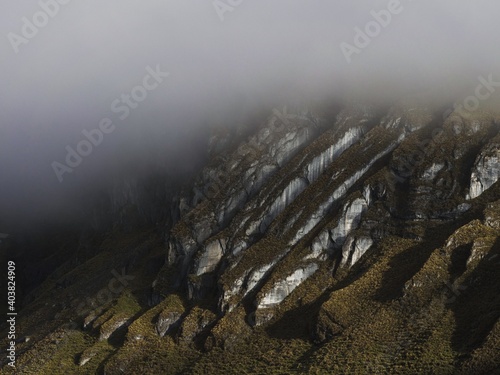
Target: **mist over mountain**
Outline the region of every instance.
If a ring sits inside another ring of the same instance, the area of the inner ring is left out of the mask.
[[[448,104],[473,93],[479,75],[498,77],[498,49],[494,48],[499,27],[495,17],[499,7],[493,0],[476,3],[461,1],[402,1],[397,3],[384,1],[347,3],[304,2],[294,1],[265,2],[254,1],[193,3],[178,1],[166,2],[148,1],[140,3],[111,1],[103,4],[96,1],[74,2],[8,3],[2,17],[0,32],[4,37],[0,75],[2,83],[0,151],[1,169],[0,211],[7,221],[64,217],[78,211],[80,191],[105,188],[109,177],[124,170],[134,175],[134,167],[142,170],[160,165],[163,170],[178,170],[181,164],[189,168],[204,155],[196,152],[209,126],[216,124],[235,125],[253,111],[294,102],[341,101],[354,97],[391,103],[402,95],[428,92]],[[95,129],[103,118],[111,118],[117,127],[79,166],[60,183],[52,166],[53,161],[64,163],[67,145],[75,148],[83,138],[81,131]],[[171,74],[122,120],[111,108],[114,101],[141,84],[149,66]],[[363,30],[374,18],[372,11],[381,16],[380,32],[347,60],[341,45],[346,42],[355,48],[356,28]],[[385,15],[390,6],[394,6],[398,14]],[[50,14],[46,22],[40,12]]]
[[[343,2],[284,0],[141,1],[44,0],[29,3],[7,2],[0,17],[0,83],[0,244],[2,290],[1,312],[10,319],[0,322],[0,372],[8,374],[398,374],[500,374],[500,181],[500,67],[498,1],[398,0]]]

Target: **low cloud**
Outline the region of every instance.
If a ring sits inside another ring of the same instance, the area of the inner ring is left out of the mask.
[[[341,2],[285,0],[270,1],[240,0],[200,1],[110,1],[42,0],[28,3],[8,1],[0,18],[1,52],[0,149],[0,217],[2,221],[67,217],[78,210],[80,193],[104,187],[113,174],[141,170],[150,165],[161,166],[166,170],[190,169],[202,157],[203,139],[207,126],[216,122],[236,123],[250,109],[291,100],[345,99],[349,97],[374,98],[393,101],[405,94],[430,91],[448,100],[463,100],[474,93],[479,76],[500,81],[498,64],[500,52],[496,46],[500,25],[497,19],[500,9],[498,2],[408,0]],[[111,118],[116,126],[71,173],[65,174],[62,184],[53,167],[54,162],[65,163],[68,146],[76,150],[85,133],[97,129],[104,118]],[[168,79],[144,98],[121,121],[112,110],[113,102],[142,84],[147,67],[158,66],[170,73]],[[369,42],[356,45],[359,30],[368,36]],[[356,49],[346,60],[346,43]]]

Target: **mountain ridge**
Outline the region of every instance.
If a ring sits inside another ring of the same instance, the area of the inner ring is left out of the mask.
[[[205,373],[392,373],[483,374],[500,373],[499,336],[500,298],[493,292],[499,287],[498,264],[500,249],[500,116],[486,111],[446,113],[419,101],[404,101],[387,109],[353,102],[327,115],[316,109],[275,110],[258,127],[215,132],[207,142],[208,162],[191,183],[174,187],[161,178],[147,184],[135,180],[119,182],[109,191],[110,211],[96,212],[87,235],[68,245],[76,253],[57,266],[44,282],[25,297],[18,330],[32,339],[19,343],[18,373],[73,373],[77,374],[164,373],[200,374]],[[116,274],[133,278],[119,293],[110,292],[108,285]]]

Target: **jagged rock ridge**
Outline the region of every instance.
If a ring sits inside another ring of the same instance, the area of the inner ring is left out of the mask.
[[[443,119],[442,113],[423,103],[401,103],[385,111],[368,105],[350,104],[333,118],[308,110],[288,114],[285,119],[272,115],[246,139],[213,136],[210,140],[210,160],[191,186],[170,195],[167,206],[159,209],[139,189],[136,181],[127,181],[111,190],[111,208],[127,226],[126,234],[115,228],[80,265],[65,264],[31,295],[19,328],[35,338],[21,345],[18,374],[28,373],[41,368],[44,373],[72,372],[85,373],[240,373],[244,371],[287,373],[493,373],[498,370],[500,299],[498,292],[500,192],[499,180],[500,121],[490,113],[452,114]],[[142,225],[137,231],[122,208],[131,206],[135,215],[163,220],[161,230]],[[128,283],[116,293],[105,289],[114,269],[131,275]],[[95,274],[90,283],[73,276]],[[69,280],[61,289],[53,289],[62,279]],[[57,305],[44,304],[57,298]]]

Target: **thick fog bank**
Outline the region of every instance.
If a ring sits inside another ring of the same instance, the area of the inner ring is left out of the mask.
[[[0,232],[7,230],[12,224],[70,220],[79,216],[85,204],[82,197],[108,187],[115,176],[155,173],[159,171],[174,180],[199,167],[206,154],[205,144],[210,127],[221,124],[235,125],[259,109],[293,101],[304,103],[315,101],[341,102],[351,98],[391,103],[405,96],[424,93],[445,103],[475,95],[476,87],[485,80],[490,83],[480,91],[483,105],[492,104],[500,83],[498,39],[500,25],[497,19],[500,8],[498,2],[407,0],[340,2],[285,0],[274,1],[224,0],[197,2],[180,1],[97,1],[42,0],[28,3],[8,1],[1,16],[0,73],[0,220]]]

